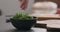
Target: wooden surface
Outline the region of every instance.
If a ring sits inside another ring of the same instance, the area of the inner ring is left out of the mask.
[[[60,18],[56,17],[58,18],[48,17],[38,17],[39,22],[40,21],[45,20],[60,20]]]
[[[36,17],[37,17],[39,21],[44,20],[60,20],[60,15],[58,14],[54,14],[56,15],[39,15],[41,16],[37,15]]]
[[[37,21],[37,24],[41,24],[44,25],[42,24],[46,25],[45,24],[47,25],[43,27],[51,28],[60,29],[60,20],[46,20],[44,21]]]
[[[35,27],[44,28],[47,28],[46,24],[39,23],[35,24],[34,28]]]
[[[43,21],[37,21],[37,25],[35,26],[40,27],[46,28],[48,32],[60,32],[60,20],[47,20]]]
[[[54,32],[60,32],[60,29],[48,27],[47,30],[47,31]]]

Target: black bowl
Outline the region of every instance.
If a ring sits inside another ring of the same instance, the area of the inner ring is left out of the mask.
[[[14,27],[20,30],[30,30],[32,26],[34,26],[35,23],[36,25],[36,18],[32,19],[24,19],[26,20],[22,19],[12,19],[12,17],[9,21],[11,22]]]

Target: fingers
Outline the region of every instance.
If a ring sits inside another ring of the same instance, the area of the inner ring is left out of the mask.
[[[23,0],[17,0],[21,2]]]
[[[23,9],[21,10],[25,10],[26,9],[28,5],[26,4],[22,5],[19,7]]]
[[[21,7],[23,11],[24,10],[26,9],[28,5],[28,1],[26,0],[22,1],[22,2],[20,6],[20,9]]]

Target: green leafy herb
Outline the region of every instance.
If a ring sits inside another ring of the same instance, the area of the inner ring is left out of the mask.
[[[33,16],[29,16],[29,14],[27,13],[24,14],[20,13],[18,15],[18,13],[12,18],[15,19],[33,19]]]

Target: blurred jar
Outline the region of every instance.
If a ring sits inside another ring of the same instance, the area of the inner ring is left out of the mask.
[[[34,3],[32,7],[32,11],[35,13],[32,14],[39,14],[37,15],[44,14],[55,14],[57,11],[57,4],[53,2],[47,1],[41,1],[43,2],[38,2]]]

